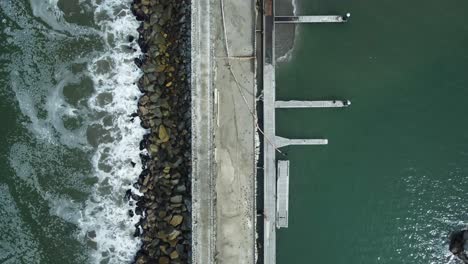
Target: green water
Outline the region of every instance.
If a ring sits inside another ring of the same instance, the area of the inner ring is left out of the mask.
[[[313,147],[287,147],[286,151],[291,162],[289,228],[278,232],[278,264],[308,263],[335,264],[400,263],[404,264],[459,263],[449,257],[447,236],[450,231],[467,226],[468,219],[468,125],[466,121],[468,96],[468,24],[466,20],[468,1],[454,0],[377,1],[303,0],[298,3],[298,14],[323,14],[352,12],[351,22],[345,25],[301,25],[293,57],[289,63],[280,64],[277,73],[277,99],[350,99],[353,105],[348,109],[277,110],[277,134],[293,138],[310,137],[329,138],[329,145]]]

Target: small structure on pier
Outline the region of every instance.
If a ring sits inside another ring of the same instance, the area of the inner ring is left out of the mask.
[[[279,160],[277,165],[278,169],[277,171],[278,175],[277,186],[277,228],[288,228],[288,220],[289,198],[289,160]]]

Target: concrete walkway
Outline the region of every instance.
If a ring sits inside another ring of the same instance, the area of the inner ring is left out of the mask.
[[[192,32],[194,40],[192,59],[194,87],[193,100],[193,140],[193,197],[198,200],[193,203],[193,263],[202,264],[220,263],[233,264],[255,264],[255,195],[256,165],[255,158],[256,130],[255,119],[251,112],[255,112],[255,96],[256,92],[255,69],[255,25],[256,9],[254,0],[192,0],[192,7],[194,11]]]
[[[255,264],[255,184],[256,174],[255,151],[255,137],[256,129],[254,116],[255,112],[255,97],[256,91],[255,68],[255,4],[253,0],[213,0],[213,24],[214,36],[213,40],[215,56],[214,86],[217,100],[215,107],[217,122],[215,127],[216,165],[216,263],[237,264]]]

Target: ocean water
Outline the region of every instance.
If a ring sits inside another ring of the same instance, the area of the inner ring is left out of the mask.
[[[134,206],[124,199],[125,192],[137,178],[141,168],[139,142],[145,132],[139,125],[139,119],[129,117],[136,109],[139,92],[135,82],[141,74],[132,61],[140,52],[135,40],[130,43],[129,36],[137,36],[138,23],[130,12],[130,1],[124,0],[1,0],[0,5],[0,105],[1,109],[0,142],[0,263],[10,264],[25,263],[125,263],[130,261],[141,243],[133,237],[134,225],[140,219],[129,217],[128,213]]]
[[[282,100],[301,99],[309,100],[330,99],[350,99],[353,105],[345,109],[277,110],[277,133],[281,136],[296,138],[329,138],[329,146],[289,147],[284,150],[291,162],[289,228],[278,231],[278,264],[312,263],[331,264],[432,264],[461,263],[448,252],[448,233],[468,226],[468,129],[466,101],[468,97],[468,25],[465,20],[468,1],[454,0],[375,1],[365,0],[297,0],[297,14],[353,14],[347,25],[301,25],[290,60],[279,64],[277,74],[277,97]]]

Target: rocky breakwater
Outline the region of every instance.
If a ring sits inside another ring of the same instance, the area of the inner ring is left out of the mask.
[[[157,263],[161,264],[178,263],[191,263],[191,199],[190,172],[191,168],[190,99],[190,0],[133,0],[132,11],[141,24],[138,30],[139,34],[138,43],[143,53],[142,57],[136,58],[135,62],[143,73],[137,84],[143,94],[139,100],[137,114],[141,120],[141,125],[149,131],[140,142],[140,149],[147,149],[147,154],[142,154],[143,171],[134,186],[140,190],[142,196],[127,192],[129,199],[136,201],[137,207],[135,213],[141,215],[141,220],[136,227],[135,236],[141,236],[142,246],[135,258],[134,263]]]

